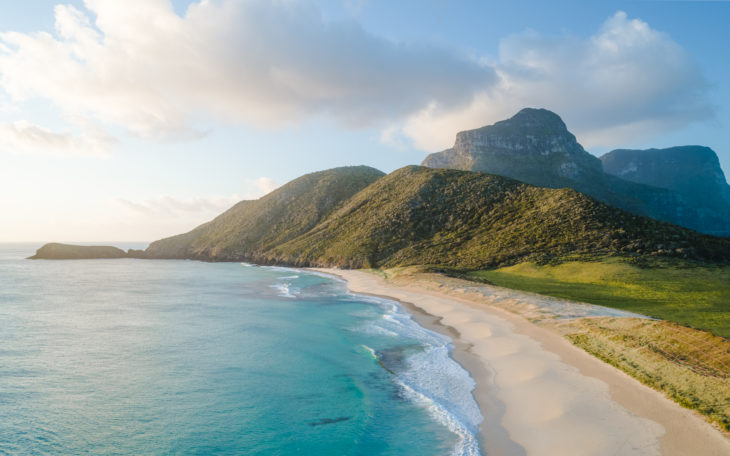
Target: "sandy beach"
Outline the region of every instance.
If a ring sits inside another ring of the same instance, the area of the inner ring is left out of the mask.
[[[620,371],[572,345],[558,333],[534,324],[520,316],[484,302],[476,302],[439,289],[427,289],[414,283],[386,281],[383,277],[365,271],[330,269],[316,269],[343,278],[352,292],[388,297],[419,309],[432,317],[432,324],[453,338],[455,346],[454,357],[469,370],[478,384],[474,394],[485,418],[479,429],[483,452],[491,456],[506,455],[550,456],[627,455],[730,455],[730,441],[695,413],[685,409]]]

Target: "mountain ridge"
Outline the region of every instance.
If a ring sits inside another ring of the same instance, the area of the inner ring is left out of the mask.
[[[625,210],[712,234],[730,236],[730,209],[706,208],[698,201],[672,189],[653,185],[646,181],[628,180],[603,170],[605,162],[585,151],[557,114],[545,109],[525,108],[511,118],[482,127],[457,133],[454,147],[427,156],[421,165],[437,168],[449,168],[485,172],[507,176],[534,185],[550,188],[568,187]]]
[[[146,250],[147,257],[203,259],[225,255],[253,261],[272,246],[282,243],[310,229],[341,202],[384,175],[381,171],[365,166],[355,166],[337,168],[306,174],[288,183],[257,200],[241,201],[214,219],[186,233],[152,242]]]
[[[222,230],[215,237],[208,234],[202,237],[196,230],[209,230],[221,216],[191,232],[152,243],[145,253],[146,258],[180,258],[179,242],[186,243],[183,257],[208,261],[239,261],[296,266],[331,266],[351,268],[425,265],[461,269],[496,267],[526,261],[550,262],[576,256],[667,257],[714,262],[730,261],[730,240],[703,235],[688,229],[629,213],[605,204],[571,189],[549,189],[534,186],[505,177],[476,172],[408,166],[373,180],[348,196],[341,198],[306,229],[299,230],[264,248],[247,247],[240,227],[252,225],[251,220],[260,220],[260,215],[246,209],[232,231]],[[289,183],[275,192],[288,192]],[[326,172],[330,175],[342,172],[337,168]],[[254,207],[257,202],[248,202],[243,206]],[[261,200],[272,201],[268,194]]]

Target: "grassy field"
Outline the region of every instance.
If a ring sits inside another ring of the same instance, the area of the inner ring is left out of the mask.
[[[545,266],[528,263],[486,271],[474,271],[467,274],[469,278],[482,280],[499,286],[622,309],[709,331],[724,338],[730,338],[730,266],[680,267],[667,263],[649,268],[638,267],[616,257],[593,262],[577,261]]]

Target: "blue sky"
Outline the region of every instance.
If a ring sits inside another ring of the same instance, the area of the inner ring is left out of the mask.
[[[408,164],[420,163],[427,153],[451,146],[455,132],[495,122],[526,106],[545,107],[559,113],[587,150],[597,155],[617,147],[647,148],[687,144],[709,145],[718,153],[724,170],[730,170],[730,77],[730,2],[668,1],[509,1],[388,1],[346,0],[231,1],[95,0],[69,2],[0,0],[0,205],[0,241],[145,241],[185,231],[207,220],[239,199],[256,197],[304,173],[342,165],[366,164],[388,172]]]

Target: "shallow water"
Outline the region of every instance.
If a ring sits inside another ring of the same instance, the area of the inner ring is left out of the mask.
[[[36,245],[0,245],[0,454],[191,454],[418,455],[477,454],[476,430],[481,416],[472,395],[474,383],[469,374],[449,357],[450,339],[420,327],[394,302],[348,294],[343,283],[324,276],[289,269],[255,267],[236,263],[212,264],[188,261],[114,260],[34,261],[21,259],[33,253]]]

